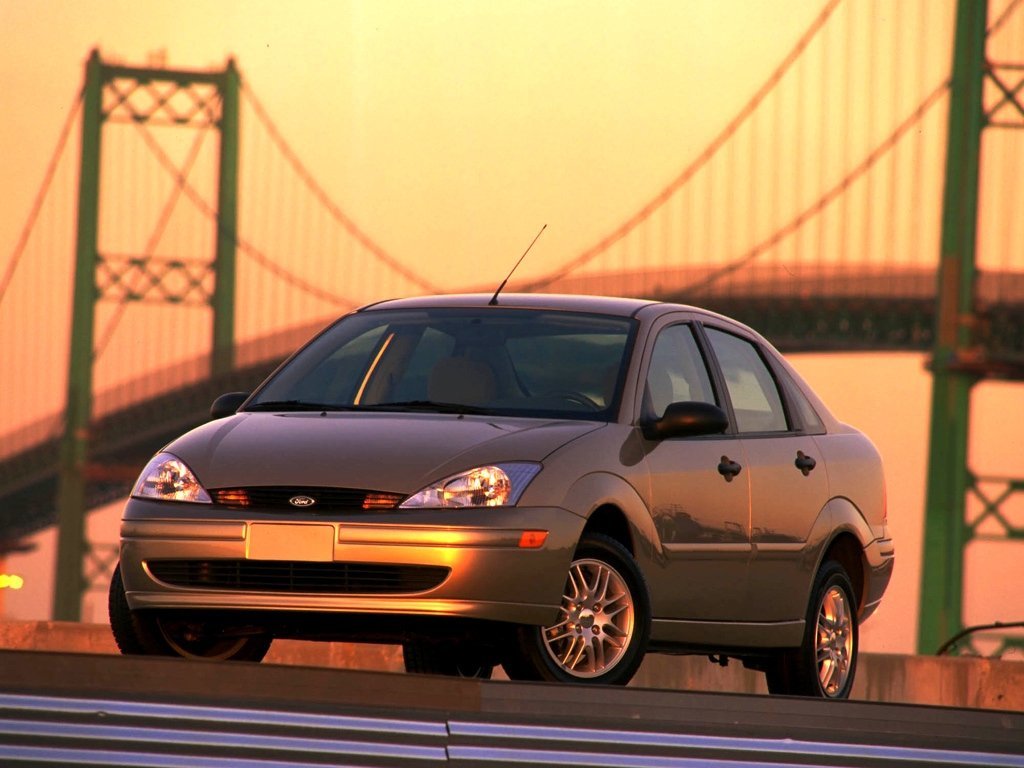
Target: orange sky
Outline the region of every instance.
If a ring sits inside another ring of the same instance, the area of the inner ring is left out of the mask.
[[[336,201],[392,254],[417,263],[429,263],[455,286],[494,282],[544,222],[549,223],[536,263],[523,266],[538,272],[589,245],[641,204],[694,156],[777,64],[821,8],[824,0],[788,0],[785,14],[771,0],[665,0],[639,3],[440,0],[436,2],[206,2],[202,0],[66,3],[55,0],[0,0],[0,27],[4,32],[0,73],[7,113],[0,125],[0,147],[17,149],[0,155],[0,261],[6,260],[83,75],[83,63],[97,45],[106,60],[187,68],[222,68],[231,54],[284,135]],[[508,255],[492,268],[480,269],[479,258],[482,253]]]
[[[0,269],[2,274],[82,77],[84,60],[97,45],[106,60],[187,68],[220,68],[234,55],[247,81],[285,136],[333,199],[389,252],[452,288],[499,281],[542,223],[549,227],[521,275],[540,274],[592,244],[647,200],[693,158],[762,82],[824,5],[824,0],[667,0],[632,3],[438,0],[365,2],[119,1],[0,0],[0,92],[7,107],[0,129]],[[921,355],[800,358],[795,362],[840,417],[864,429],[877,441],[889,468],[890,514],[899,550],[896,578],[882,611],[865,628],[866,649],[912,652],[927,439],[928,383]],[[973,450],[987,472],[1024,473],[1020,457],[999,419],[1010,411],[1019,415],[1015,391],[996,387],[976,416],[985,434]],[[975,577],[969,620],[1024,619],[1024,599],[1002,588],[1006,581],[988,573]],[[8,614],[36,618],[47,597],[38,586],[6,597]],[[881,1],[869,29],[888,35],[895,5]],[[116,528],[116,510],[96,523],[106,540]],[[40,408],[55,412],[61,404],[45,401]],[[101,607],[94,607],[93,620],[103,620]]]

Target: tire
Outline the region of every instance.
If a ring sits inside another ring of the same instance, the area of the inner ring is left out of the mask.
[[[859,638],[857,604],[851,582],[845,570],[836,561],[828,561],[823,564],[816,577],[806,618],[803,641],[799,648],[787,651],[771,661],[766,671],[766,681],[770,693],[832,699],[847,699],[853,686],[856,669]]]
[[[402,645],[404,665],[407,673],[422,674],[433,674],[467,678],[490,679],[493,671],[494,664],[488,662],[478,654],[474,654],[471,649],[452,643],[430,643],[419,640],[406,640]]]
[[[273,638],[267,635],[221,633],[200,622],[164,617],[155,614],[131,611],[127,602],[119,563],[112,576],[108,598],[108,614],[113,635],[120,652],[125,655],[144,655],[177,656],[191,659],[233,661],[261,661],[269,650]]]
[[[153,634],[149,622],[141,621],[130,609],[127,603],[119,563],[117,564],[112,575],[108,596],[108,612],[111,629],[116,644],[123,655],[170,655],[170,648],[162,649],[158,637]]]
[[[600,534],[587,534],[580,541],[569,569],[558,622],[548,627],[525,626],[517,628],[512,647],[502,665],[511,679],[625,685],[634,675],[643,659],[650,634],[650,600],[645,580],[630,552],[616,540]]]

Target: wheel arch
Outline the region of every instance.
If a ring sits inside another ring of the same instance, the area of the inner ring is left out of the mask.
[[[864,558],[863,549],[857,537],[849,531],[840,531],[829,543],[824,552],[819,569],[826,562],[835,561],[843,568],[849,578],[855,593],[858,613],[863,610],[866,599],[865,585],[866,587],[865,570],[867,565]]]
[[[584,528],[581,537],[593,533],[603,534],[619,542],[635,557],[636,551],[634,536],[626,516],[619,507],[614,504],[606,502],[592,512]]]
[[[567,495],[567,506],[586,519],[581,536],[590,533],[601,533],[620,542],[637,561],[648,559],[653,551],[659,548],[657,535],[652,518],[645,503],[631,484],[621,477],[610,473],[596,472],[581,477],[572,487]]]

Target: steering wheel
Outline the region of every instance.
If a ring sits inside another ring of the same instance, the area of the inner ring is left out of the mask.
[[[568,402],[580,405],[589,410],[602,410],[602,406],[582,392],[570,390],[567,390],[549,394],[550,397],[564,400]]]

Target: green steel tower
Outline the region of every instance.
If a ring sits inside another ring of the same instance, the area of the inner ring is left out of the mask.
[[[239,125],[239,76],[232,60],[221,72],[200,72],[115,66],[104,63],[96,50],[87,61],[84,89],[76,255],[69,374],[57,504],[59,525],[54,618],[71,622],[80,619],[82,593],[87,586],[83,571],[83,558],[89,553],[84,534],[93,394],[94,330],[96,302],[160,301],[176,304],[194,301],[197,291],[202,293],[200,301],[212,308],[212,373],[222,373],[233,368]],[[165,259],[146,253],[126,258],[103,254],[99,241],[101,145],[104,125],[112,121],[219,130],[220,142],[215,254],[211,260]],[[209,293],[200,290],[206,275],[213,273],[213,289]],[[187,109],[177,107],[175,96],[183,93]]]
[[[1024,77],[1015,88],[1007,83],[1005,74],[1024,71],[1019,64],[988,62],[986,52],[988,37],[988,0],[958,0],[950,93],[938,291],[937,324],[931,365],[933,378],[928,477],[918,645],[918,653],[935,653],[941,644],[963,629],[964,550],[972,539],[981,538],[980,524],[996,522],[1004,538],[1024,538],[1024,530],[1014,527],[1001,507],[1014,493],[1024,490],[1024,482],[1006,478],[979,477],[969,469],[970,401],[973,386],[983,379],[1018,379],[1024,372],[1020,361],[1003,357],[998,348],[998,341],[990,337],[978,299],[976,250],[982,141],[985,128],[1024,128],[1024,108],[1020,99]],[[979,503],[983,511],[976,515],[968,514],[968,501]],[[1003,489],[995,495],[982,489],[982,483]],[[997,96],[986,104],[986,82]]]

